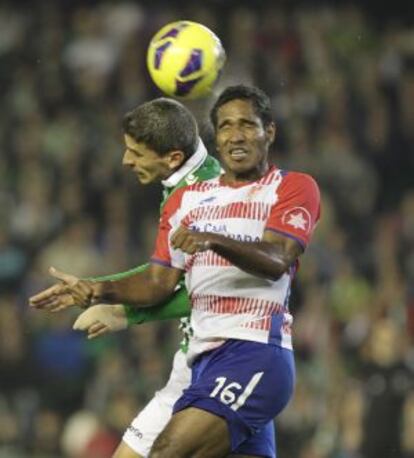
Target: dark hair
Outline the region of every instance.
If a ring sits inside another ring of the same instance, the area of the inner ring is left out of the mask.
[[[180,103],[172,99],[164,98],[158,98],[143,104],[128,113],[124,116],[122,126],[125,134],[129,135],[138,143],[142,142],[147,146],[152,149],[160,156],[164,156],[169,152],[175,150],[179,150],[183,152],[186,158],[190,157],[197,149],[198,141],[198,129],[196,121],[194,117],[188,109]]]
[[[214,129],[216,129],[218,109],[223,105],[231,101],[240,99],[250,101],[257,115],[261,120],[264,126],[266,127],[273,121],[270,101],[269,97],[260,89],[254,86],[238,85],[227,87],[219,96],[212,108],[210,112],[210,119]]]

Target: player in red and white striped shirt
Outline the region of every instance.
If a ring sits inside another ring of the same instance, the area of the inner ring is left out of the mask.
[[[293,262],[282,275],[264,272],[259,276],[250,274],[248,269],[242,270],[239,263],[250,262],[251,250],[256,251],[258,242],[262,244],[262,250],[269,250],[268,257],[272,257],[273,241],[293,246],[294,255],[303,250],[308,243],[319,214],[319,192],[314,180],[308,175],[292,172],[285,172],[275,167],[270,167],[262,177],[252,182],[227,182],[226,175],[179,190],[170,199],[163,212],[155,251],[152,262],[186,271],[186,284],[192,301],[192,326],[195,334],[190,344],[189,355],[190,361],[199,353],[218,347],[228,338],[248,340],[275,344],[291,349],[291,329],[292,317],[287,309],[291,281],[297,264]],[[187,243],[194,243],[194,248],[182,250]],[[202,243],[207,243],[210,249],[205,250]],[[231,258],[225,253],[233,251]],[[225,237],[225,246],[220,245]],[[243,251],[238,253],[239,245]],[[261,251],[260,256],[267,254]]]
[[[288,308],[290,286],[300,256],[308,243],[319,217],[319,189],[310,175],[283,171],[268,164],[268,150],[275,137],[275,126],[272,121],[269,100],[259,89],[236,85],[224,91],[213,108],[211,117],[216,134],[216,144],[225,173],[221,177],[178,190],[169,200],[163,211],[151,267],[147,271],[119,281],[95,283],[80,281],[74,285],[57,285],[31,299],[32,305],[39,308],[58,308],[75,303],[89,305],[94,299],[100,302],[125,302],[142,306],[154,305],[172,293],[183,271],[192,302],[192,324],[195,337],[190,344],[189,359],[193,373],[192,383],[175,405],[172,419],[156,441],[149,457],[226,456],[258,431],[284,408],[291,396],[294,384],[294,369],[291,338],[292,317]]]

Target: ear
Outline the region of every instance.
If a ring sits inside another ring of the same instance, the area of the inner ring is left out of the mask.
[[[170,152],[169,152],[167,156],[167,163],[170,170],[174,170],[179,168],[185,161],[185,155],[183,151],[179,150],[175,150]]]
[[[274,122],[272,122],[266,127],[265,132],[266,130],[266,136],[269,143],[270,146],[274,141],[276,136],[276,126]]]

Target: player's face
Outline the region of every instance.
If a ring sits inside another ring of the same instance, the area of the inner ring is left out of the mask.
[[[235,99],[223,105],[218,109],[216,131],[216,146],[221,158],[222,163],[227,175],[234,178],[251,179],[256,179],[262,176],[268,170],[268,150],[271,143],[273,142],[275,134],[275,127],[273,123],[265,128],[259,116],[255,113],[254,108],[250,101],[245,100]]]
[[[180,152],[171,152],[161,158],[157,153],[142,142],[138,143],[130,136],[126,134],[124,135],[125,149],[123,160],[123,165],[130,168],[136,175],[141,184],[149,184],[154,182],[158,182],[169,177],[179,163],[175,161],[175,155],[178,153],[182,159],[183,153]]]

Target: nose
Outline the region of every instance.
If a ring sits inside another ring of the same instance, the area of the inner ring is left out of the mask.
[[[229,135],[229,139],[231,143],[239,143],[244,141],[245,139],[245,137],[243,131],[237,127],[235,127],[231,129]]]
[[[133,163],[131,155],[129,151],[127,150],[125,150],[122,161],[123,166],[129,167],[133,166]]]

